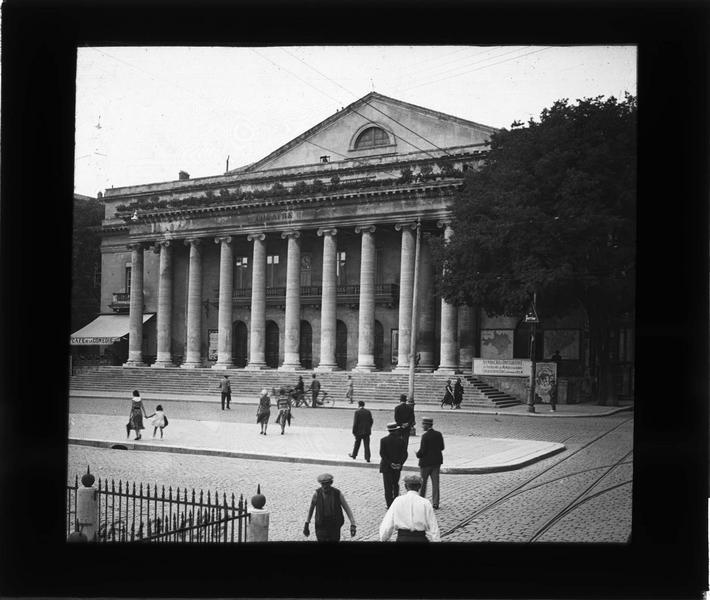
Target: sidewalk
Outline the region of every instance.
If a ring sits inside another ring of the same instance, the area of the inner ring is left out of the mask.
[[[104,415],[71,413],[69,417],[69,444],[132,450],[169,452],[238,458],[332,465],[379,469],[378,436],[372,439],[372,462],[367,464],[361,454],[356,461],[347,456],[352,449],[352,435],[343,429],[298,426],[298,415],[284,435],[280,435],[280,427],[271,420],[267,436],[260,435],[257,424],[171,419],[165,431],[165,439],[153,439],[149,423],[141,441],[135,441],[133,431],[130,440],[126,440],[126,417]],[[441,468],[441,473],[458,474],[484,473],[516,469],[564,450],[565,446],[560,443],[467,436],[446,436],[445,464]],[[414,454],[419,445],[419,437],[412,437],[409,446],[409,458],[403,470],[419,472]]]
[[[550,412],[549,405],[535,405],[536,413],[530,413],[526,404],[522,404],[505,408],[466,407],[465,401],[459,412],[463,413],[544,418],[593,417],[607,416],[627,411],[633,411],[633,403],[612,407],[587,403],[581,404],[558,404],[556,412]],[[219,402],[219,394],[199,395],[187,395],[165,394],[147,392],[141,394],[142,398],[149,401],[192,402]],[[81,397],[115,399],[124,400],[129,396],[125,394],[88,390],[70,390],[70,397]],[[416,403],[416,413],[438,413],[453,410],[448,407],[442,409],[438,403]],[[396,404],[394,400],[388,401],[367,401],[367,407],[371,410],[382,410],[391,411]],[[240,396],[233,396],[231,402],[237,404],[250,404],[256,406],[257,398]],[[353,410],[357,405],[351,405],[340,399],[336,399],[336,405],[324,407],[326,409],[333,408],[341,410]]]

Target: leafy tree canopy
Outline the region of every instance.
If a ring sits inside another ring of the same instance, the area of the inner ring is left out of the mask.
[[[468,172],[454,205],[453,238],[448,245],[434,244],[434,253],[439,269],[445,269],[447,277],[438,277],[438,288],[450,302],[481,305],[489,314],[521,315],[528,306],[534,290],[538,295],[538,306],[547,314],[560,314],[581,304],[590,316],[620,314],[632,308],[634,282],[636,179],[636,98],[627,94],[624,100],[596,98],[578,100],[574,105],[563,99],[543,111],[538,121],[532,119],[526,124],[517,123],[492,135],[487,159],[481,169]]]
[[[100,289],[95,284],[94,277],[95,271],[101,264],[100,243],[101,239],[98,229],[102,221],[104,213],[104,206],[102,202],[94,198],[75,196],[73,210],[72,259],[72,314],[71,325],[73,329],[79,328],[94,318],[100,307]]]

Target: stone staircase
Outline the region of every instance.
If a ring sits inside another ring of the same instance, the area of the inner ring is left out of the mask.
[[[73,375],[70,384],[70,390],[113,392],[129,397],[133,389],[156,394],[179,395],[214,395],[217,400],[219,396],[218,382],[225,373],[230,376],[233,397],[252,396],[256,400],[261,389],[284,386],[293,387],[301,374],[307,389],[313,371],[280,372],[276,370],[248,371],[241,369],[226,370],[173,368],[167,369],[113,367],[107,366],[96,370]],[[316,373],[323,390],[336,397],[336,401],[344,403],[348,374],[352,375],[356,401],[397,403],[401,393],[406,393],[408,388],[408,373],[376,372],[367,373],[339,371]],[[464,389],[463,406],[495,408],[520,404],[519,400],[494,388],[471,376],[461,376]],[[448,376],[429,373],[416,373],[414,393],[417,404],[440,404]]]

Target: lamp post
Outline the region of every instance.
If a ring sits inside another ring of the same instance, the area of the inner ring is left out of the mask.
[[[531,306],[525,317],[525,322],[530,324],[531,328],[530,351],[531,368],[530,381],[530,391],[528,401],[528,413],[535,413],[536,372],[536,367],[535,354],[536,346],[535,341],[537,324],[540,322],[536,310],[536,293],[533,293],[533,298]]]
[[[411,331],[409,357],[409,369],[408,396],[409,400],[414,400],[414,375],[416,367],[416,348],[418,317],[418,293],[419,271],[421,236],[421,223],[418,217],[416,228],[415,256],[413,286],[412,311]]]

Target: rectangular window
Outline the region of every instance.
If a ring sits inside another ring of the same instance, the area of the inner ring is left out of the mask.
[[[346,252],[342,251],[336,253],[336,271],[337,285],[346,285],[347,281],[346,272]]]
[[[130,295],[131,287],[131,278],[132,268],[129,263],[125,268],[125,277],[124,288],[126,293]]]
[[[93,288],[101,288],[101,267],[100,263],[95,263],[94,267],[93,276]]]
[[[311,253],[301,253],[301,259],[300,286],[311,286],[312,258]]]
[[[276,270],[279,263],[279,255],[267,255],[266,283],[266,287],[274,287],[275,275]]]
[[[235,289],[242,289],[250,287],[249,283],[248,270],[248,257],[237,257],[235,267],[236,267],[235,276]]]
[[[383,282],[383,265],[384,267],[383,258],[383,248],[379,247],[381,248],[376,248],[376,276],[375,283],[380,286]]]
[[[398,363],[398,329],[391,329],[391,364],[396,366]]]

